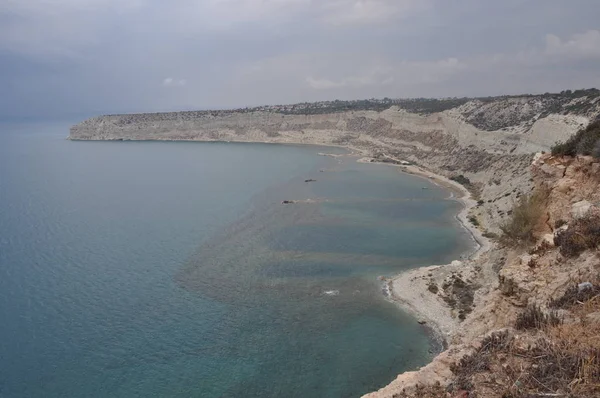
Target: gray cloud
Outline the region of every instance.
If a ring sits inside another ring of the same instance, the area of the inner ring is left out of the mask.
[[[600,58],[600,31],[596,30],[590,30],[584,33],[572,35],[572,37],[565,41],[553,34],[548,34],[546,37],[546,53],[549,55],[563,57],[592,58]]]
[[[167,2],[156,0],[5,0],[0,3],[0,85],[5,88],[0,100],[0,117],[21,116],[81,115],[99,113],[225,107],[341,98],[486,95],[528,92],[541,92],[600,85],[600,35],[595,18],[600,11],[597,0],[507,0],[503,2],[426,0],[179,0]]]
[[[181,87],[186,85],[187,83],[188,82],[184,79],[175,79],[171,77],[167,77],[162,81],[163,86],[168,87]]]

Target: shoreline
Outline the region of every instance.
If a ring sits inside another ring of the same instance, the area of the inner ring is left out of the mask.
[[[413,316],[424,329],[431,342],[431,355],[424,367],[433,362],[437,356],[448,348],[449,340],[455,333],[460,324],[453,311],[439,296],[428,291],[426,279],[436,272],[438,279],[442,279],[453,270],[463,268],[463,261],[470,261],[476,259],[491,248],[489,240],[483,236],[481,231],[471,224],[468,219],[468,214],[477,204],[468,190],[460,184],[445,177],[415,165],[408,165],[380,162],[375,159],[368,157],[368,151],[347,145],[324,143],[310,143],[255,141],[193,140],[182,139],[148,140],[122,140],[74,139],[67,137],[71,141],[130,141],[141,142],[145,141],[174,142],[228,143],[282,145],[328,147],[333,147],[347,150],[347,154],[336,154],[336,156],[344,156],[355,157],[357,162],[378,164],[397,167],[400,172],[417,176],[446,189],[457,196],[448,198],[457,201],[463,205],[460,212],[454,216],[461,227],[466,229],[475,244],[475,248],[466,253],[460,260],[456,260],[448,264],[423,266],[404,271],[391,277],[382,277],[388,299],[404,311]],[[329,154],[316,153],[322,157]]]
[[[443,269],[447,270],[460,267],[462,262],[476,259],[483,253],[490,249],[489,240],[484,237],[481,232],[468,221],[468,214],[473,207],[477,206],[477,202],[473,200],[470,192],[462,185],[445,177],[415,165],[380,162],[368,156],[368,151],[353,146],[327,143],[312,143],[260,141],[217,140],[163,139],[142,140],[130,139],[88,139],[72,138],[68,136],[67,141],[90,141],[145,142],[149,141],[162,142],[232,143],[305,146],[341,148],[349,152],[345,154],[336,154],[336,156],[343,156],[356,157],[356,162],[377,164],[397,167],[400,172],[420,177],[434,184],[445,188],[457,195],[450,200],[455,200],[462,204],[462,209],[455,217],[461,227],[467,230],[476,247],[466,254],[465,258],[453,261],[449,264],[424,266],[404,271],[391,277],[384,277],[385,288],[388,293],[387,298],[417,319],[421,325],[427,329],[427,333],[432,336],[433,345],[445,348],[448,344],[448,338],[454,333],[459,323],[451,317],[451,308],[440,298],[432,299],[438,297],[427,290],[427,285],[421,282],[433,272]],[[328,153],[316,153],[320,156],[326,156]]]
[[[293,146],[310,146],[339,148],[351,151],[348,155],[360,155],[365,156],[367,151],[357,148],[345,145],[326,143],[285,142],[267,141],[251,140],[253,141],[235,140],[214,140],[204,139],[200,140],[196,139],[176,139],[172,138],[166,139],[100,139],[75,138],[68,136],[64,140],[75,142],[175,142],[198,143],[207,143],[248,144],[286,145]]]
[[[424,266],[404,271],[390,278],[384,278],[385,290],[389,299],[417,319],[420,324],[430,332],[435,350],[432,354],[438,355],[448,347],[450,338],[454,335],[459,325],[459,321],[453,313],[453,309],[437,295],[428,290],[428,281],[432,279],[442,280],[452,272],[464,267],[463,262],[475,260],[481,255],[491,249],[490,241],[482,235],[481,231],[469,222],[468,217],[469,212],[477,205],[470,192],[462,185],[443,176],[414,165],[405,165],[373,161],[369,158],[360,158],[358,162],[388,165],[398,167],[400,172],[416,176],[449,190],[458,196],[449,198],[462,204],[462,209],[455,217],[461,227],[465,229],[475,244],[474,248],[463,255],[458,259],[446,264]]]

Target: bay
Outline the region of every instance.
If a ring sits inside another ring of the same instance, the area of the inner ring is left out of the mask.
[[[0,397],[355,397],[382,387],[403,371],[415,369],[431,360],[433,345],[422,326],[383,297],[379,275],[389,276],[417,266],[452,261],[471,246],[470,238],[454,218],[461,206],[449,198],[449,192],[422,179],[401,173],[394,167],[356,163],[355,157],[318,157],[317,152],[344,154],[343,149],[287,145],[172,142],[73,142],[65,140],[69,124],[0,124]],[[283,200],[299,201],[285,206]]]

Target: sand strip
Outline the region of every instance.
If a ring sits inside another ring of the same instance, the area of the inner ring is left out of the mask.
[[[429,283],[433,280],[439,285],[453,272],[460,271],[464,266],[463,261],[474,260],[491,248],[489,240],[483,236],[481,231],[471,224],[468,219],[469,211],[478,204],[472,197],[470,192],[462,185],[445,177],[428,171],[413,165],[406,165],[374,162],[369,158],[361,158],[359,162],[381,164],[397,166],[403,172],[424,178],[435,184],[448,189],[456,195],[454,199],[463,204],[463,208],[456,217],[459,222],[470,234],[475,244],[475,249],[462,258],[445,265],[435,265],[418,268],[406,271],[390,279],[385,280],[389,298],[415,317],[434,332],[434,338],[440,347],[445,347],[449,338],[454,334],[460,322],[455,311],[438,295],[428,290]]]

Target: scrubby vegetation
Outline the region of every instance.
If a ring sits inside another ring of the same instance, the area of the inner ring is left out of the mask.
[[[538,305],[529,305],[523,312],[518,315],[515,325],[515,328],[519,330],[536,329],[541,329],[547,326],[555,326],[561,323],[561,320],[555,312],[544,313]]]
[[[445,387],[441,386],[440,383],[437,383],[433,385],[417,385],[414,390],[406,391],[406,390],[399,393],[393,395],[392,398],[413,398],[417,397],[422,398],[447,398],[447,392]]]
[[[394,398],[484,398],[491,397],[514,398],[533,398],[550,397],[583,398],[600,397],[600,322],[587,322],[589,314],[597,314],[600,309],[600,296],[596,295],[578,303],[573,315],[579,321],[570,323],[548,322],[537,322],[541,309],[531,310],[534,328],[519,333],[508,329],[492,333],[476,344],[476,348],[451,366],[453,376],[448,386],[443,386],[438,383],[430,385],[420,385],[393,395]]]
[[[580,130],[565,142],[556,144],[552,149],[552,155],[557,156],[564,156],[587,155],[593,156],[600,159],[600,120],[592,123],[585,128]]]
[[[486,398],[490,397],[515,398],[537,398],[548,397],[585,398],[600,397],[600,320],[596,318],[600,312],[600,286],[596,280],[592,289],[579,290],[576,284],[562,296],[552,301],[551,307],[565,309],[571,311],[571,322],[562,322],[553,312],[545,313],[539,306],[530,306],[516,319],[515,327],[494,332],[475,344],[473,349],[462,357],[451,366],[453,376],[446,387],[437,383],[430,385],[420,385],[393,395],[396,398]]]
[[[428,289],[431,293],[436,294],[439,292],[439,288],[437,284],[433,281],[430,281],[428,285]]]
[[[555,245],[560,248],[560,253],[566,257],[574,257],[589,249],[597,249],[600,245],[600,216],[595,215],[576,220],[565,230],[560,231],[555,237]]]
[[[480,224],[478,219],[474,216],[469,216],[468,218],[472,225],[477,226],[481,225]]]
[[[451,175],[450,180],[457,182],[462,185],[465,186],[469,186],[471,185],[471,181],[468,178],[461,174],[461,175],[452,176]]]
[[[543,118],[553,114],[571,114],[589,116],[594,116],[598,106],[596,100],[600,95],[600,91],[596,89],[574,90],[567,90],[560,93],[547,93],[543,95],[528,95],[485,98],[477,98],[476,100],[481,102],[481,106],[466,110],[463,114],[467,121],[482,130],[493,131],[520,125],[526,128],[531,127],[537,118]]]
[[[535,229],[538,224],[543,213],[547,195],[546,190],[539,188],[529,195],[523,195],[513,207],[510,219],[500,226],[502,233],[500,239],[501,243],[511,246],[520,246],[532,244],[536,241]]]
[[[600,393],[598,381],[600,377],[600,349],[579,343],[580,339],[589,341],[590,337],[581,326],[570,325],[568,326],[560,326],[552,331],[555,336],[538,340],[536,346],[527,353],[531,359],[532,365],[529,373],[525,375],[521,388],[516,390],[515,397],[522,397],[541,396],[529,394],[527,390],[534,389],[545,395],[571,397],[598,397]],[[557,394],[556,391],[565,391],[561,394]]]
[[[491,370],[491,365],[492,355],[508,348],[512,340],[512,338],[507,331],[493,333],[482,340],[480,347],[476,351],[469,355],[464,356],[458,363],[453,365],[451,369],[455,376],[452,386],[454,390],[464,390],[468,391],[473,388],[472,377],[475,374]]]
[[[550,301],[549,306],[551,308],[555,308],[570,309],[584,302],[586,302],[596,297],[600,296],[600,283],[593,283],[591,288],[579,288],[578,284],[576,284],[567,289],[565,293],[560,297],[556,299]]]
[[[496,233],[488,231],[486,231],[482,233],[482,236],[488,239],[494,240],[498,239],[498,235]]]
[[[600,296],[597,294],[580,301],[572,314],[578,321],[564,324],[554,315],[545,315],[539,307],[530,306],[517,321],[515,329],[524,329],[524,332],[511,332],[507,330],[494,333],[481,341],[478,349],[465,356],[452,367],[454,378],[447,390],[453,393],[449,395],[429,395],[442,398],[446,396],[522,398],[539,397],[564,397],[577,398],[600,397],[600,323],[588,321],[590,314],[597,314],[600,309]]]
[[[458,311],[458,318],[464,320],[468,314],[472,312],[474,299],[474,292],[478,287],[467,281],[463,280],[458,274],[453,274],[441,285],[444,293],[442,297],[445,302],[452,308]]]
[[[478,101],[485,109],[467,111],[463,113],[469,122],[482,129],[491,131],[525,122],[538,113],[543,117],[552,113],[567,114],[586,114],[594,111],[598,105],[593,100],[600,96],[600,91],[596,89],[574,90],[569,90],[558,93],[548,93],[541,95],[526,94],[522,95],[491,97],[467,98],[393,98],[354,100],[341,100],[310,102],[282,105],[269,105],[231,109],[219,109],[211,110],[120,115],[121,119],[116,123],[121,124],[137,123],[141,120],[148,121],[166,121],[170,120],[183,121],[205,118],[221,117],[237,113],[266,112],[288,115],[309,115],[333,113],[352,111],[374,111],[381,112],[394,106],[411,113],[427,115],[456,108],[466,104],[471,101]],[[492,123],[489,119],[489,112],[496,112],[485,107],[498,101],[502,108],[517,106],[518,109],[531,108],[529,112],[525,112],[518,116],[514,114],[497,118]],[[528,103],[530,107],[524,107],[522,103]]]
[[[351,100],[349,101],[341,100],[327,101],[312,103],[297,104],[293,106],[287,106],[279,112],[286,114],[315,114],[332,113],[350,111],[382,111],[387,109],[394,105],[411,113],[428,114],[445,111],[462,105],[471,100],[470,98],[445,98],[441,99],[429,98],[397,99],[384,98],[384,99]]]
[[[480,187],[475,184],[467,177],[461,174],[457,175],[452,175],[449,179],[458,183],[465,187],[472,195],[473,199],[477,200],[479,205],[481,205],[485,202],[479,199],[481,192]],[[473,172],[479,170],[482,165],[481,162],[478,166],[474,164],[470,166],[466,166],[464,169]],[[475,156],[471,159],[476,159],[485,163],[485,156]]]

